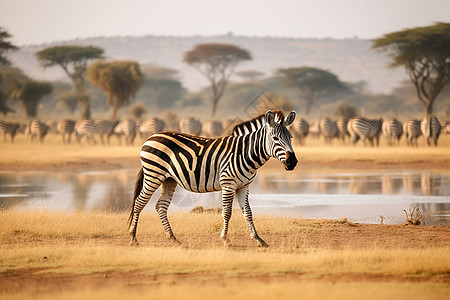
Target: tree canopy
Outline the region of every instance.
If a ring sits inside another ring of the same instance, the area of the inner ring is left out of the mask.
[[[304,67],[281,69],[277,69],[277,74],[282,77],[287,85],[299,88],[306,103],[305,108],[305,114],[309,113],[312,105],[315,100],[329,93],[350,91],[350,89],[339,80],[337,76],[330,72],[317,68],[304,66]]]
[[[450,76],[450,23],[436,23],[435,25],[403,30],[387,34],[373,41],[372,48],[388,52],[392,59],[390,66],[395,67],[404,66],[409,74],[410,79],[415,86],[419,100],[424,106],[426,115],[433,113],[433,105],[437,97],[441,92],[445,85],[449,84]]]
[[[36,57],[44,68],[55,66],[60,66],[69,78],[70,78],[79,97],[79,101],[82,107],[82,119],[90,119],[90,107],[89,98],[86,94],[85,89],[85,79],[88,62],[95,59],[102,58],[103,53],[103,49],[92,46],[83,46],[66,45],[62,46],[57,46],[46,48],[35,53]]]
[[[87,72],[87,77],[90,82],[104,91],[107,97],[107,103],[113,106],[113,110],[112,119],[116,119],[118,108],[128,104],[130,99],[135,96],[137,92],[143,83],[144,77],[140,69],[140,65],[136,62],[127,60],[107,62],[99,60],[90,65]]]
[[[213,105],[212,110],[212,116],[216,114],[217,105],[223,94],[230,77],[233,73],[236,66],[242,61],[252,59],[250,52],[237,46],[228,44],[219,44],[212,43],[208,44],[198,44],[191,50],[185,53],[183,61],[188,64],[194,67],[207,78],[211,85],[213,96],[212,101]]]
[[[9,41],[7,40],[12,37],[11,36],[6,30],[1,27],[0,28],[0,67],[3,66],[7,66],[11,65],[11,63],[5,56],[6,52],[13,51],[18,49],[18,47],[13,44]]]

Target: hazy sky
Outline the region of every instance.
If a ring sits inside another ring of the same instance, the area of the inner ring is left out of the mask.
[[[4,27],[13,36],[12,41],[17,45],[35,44],[80,38],[103,36],[124,36],[161,35],[166,36],[219,35],[231,32],[235,35],[310,38],[351,38],[356,37],[370,39],[378,37],[386,33],[414,27],[431,25],[435,22],[450,22],[450,0],[223,0],[44,0],[0,0],[0,27]]]

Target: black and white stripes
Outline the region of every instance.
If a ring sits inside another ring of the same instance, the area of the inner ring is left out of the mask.
[[[167,218],[167,211],[177,184],[189,191],[202,193],[222,190],[222,208],[223,224],[221,238],[225,244],[227,243],[228,226],[231,214],[233,200],[236,196],[248,225],[251,238],[255,240],[259,246],[268,246],[257,233],[253,223],[252,214],[248,200],[248,190],[256,175],[257,170],[271,157],[275,157],[282,162],[287,170],[293,170],[297,162],[291,143],[292,136],[286,127],[294,121],[296,112],[291,112],[286,118],[269,111],[264,115],[259,117],[258,120],[264,119],[261,125],[242,135],[227,136],[218,138],[205,138],[177,132],[167,131],[152,135],[143,145],[140,154],[142,167],[138,175],[132,207],[129,220],[129,228],[132,246],[137,244],[136,233],[139,215],[157,188],[162,185],[162,193],[156,204],[156,209],[161,219],[167,237],[177,242]]]

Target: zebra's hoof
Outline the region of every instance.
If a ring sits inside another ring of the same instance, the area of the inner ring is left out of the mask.
[[[133,240],[129,242],[129,245],[132,246],[139,246],[139,244],[137,240]]]
[[[261,239],[257,239],[256,242],[257,240],[258,247],[266,248],[270,247],[269,246],[265,241]]]

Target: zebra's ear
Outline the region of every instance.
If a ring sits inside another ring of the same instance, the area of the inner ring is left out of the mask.
[[[268,126],[273,126],[275,122],[275,115],[272,111],[268,110],[266,113],[265,118],[266,123],[270,125]]]
[[[285,126],[290,126],[288,125],[292,124],[295,119],[296,115],[296,112],[294,111],[292,111],[285,117],[284,122]]]

